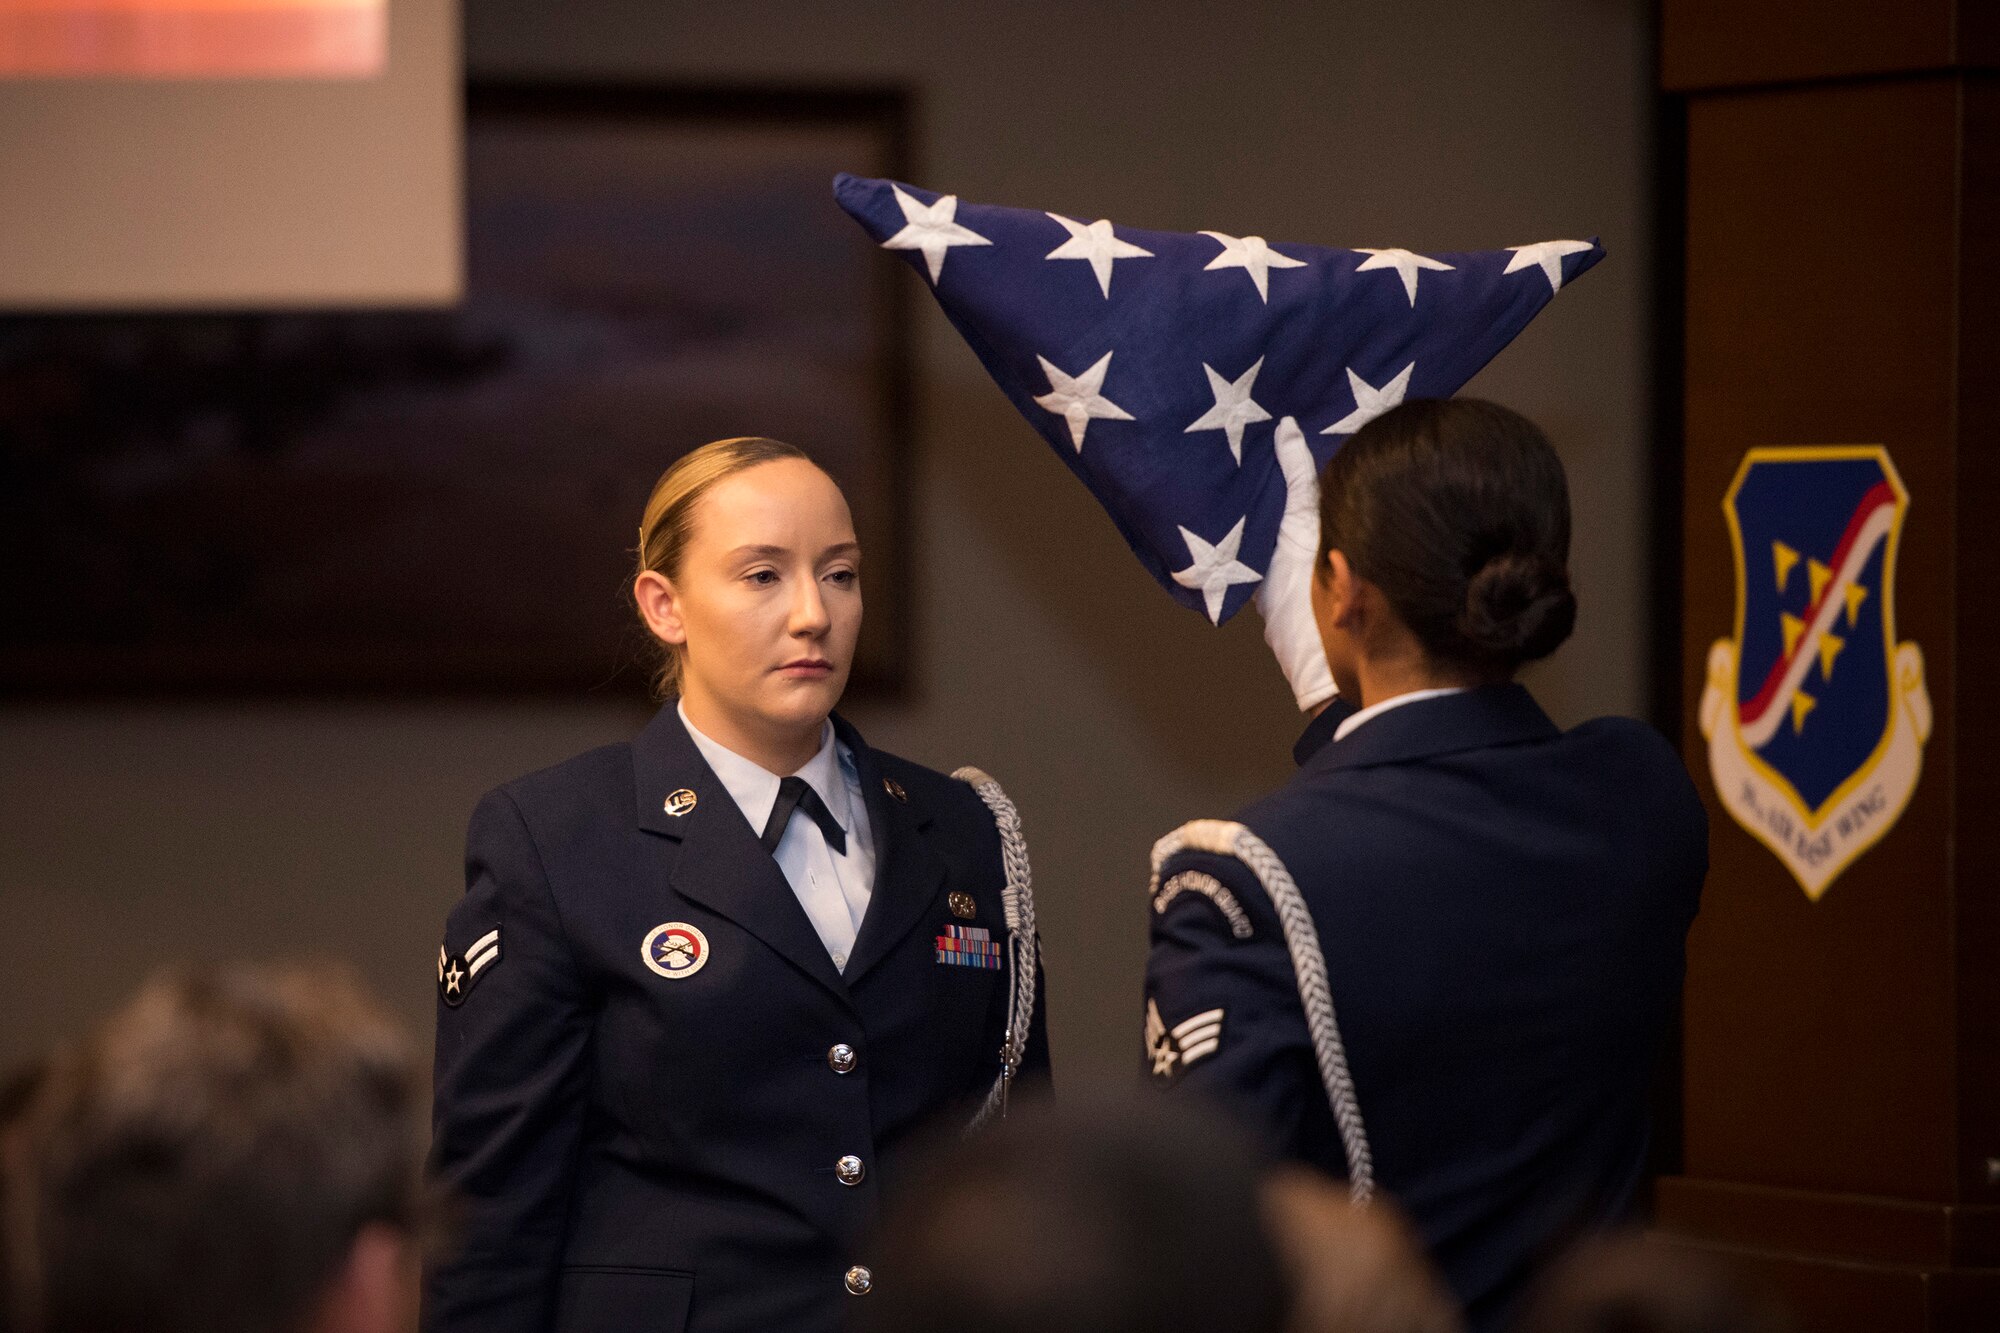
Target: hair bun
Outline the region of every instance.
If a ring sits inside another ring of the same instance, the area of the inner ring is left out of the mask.
[[[1487,560],[1470,581],[1456,627],[1477,656],[1512,666],[1546,657],[1568,638],[1574,626],[1576,603],[1565,568],[1538,555],[1506,551]]]

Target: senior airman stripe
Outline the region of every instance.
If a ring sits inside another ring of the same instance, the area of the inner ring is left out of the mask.
[[[468,962],[468,975],[476,977],[487,965],[498,960],[500,953],[499,930],[495,929],[475,942],[467,952]]]
[[[1174,1026],[1170,1031],[1180,1052],[1180,1060],[1184,1067],[1218,1050],[1224,1012],[1223,1008],[1215,1008],[1196,1015]]]

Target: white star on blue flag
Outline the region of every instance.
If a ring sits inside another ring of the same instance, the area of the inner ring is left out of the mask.
[[[974,204],[906,184],[842,175],[834,182],[837,200],[877,242],[910,262],[1010,400],[1102,504],[1148,571],[1175,598],[1218,624],[1236,613],[1270,572],[1289,489],[1273,440],[1281,422],[1317,471],[1364,422],[1406,399],[1449,397],[1513,339],[1554,296],[1604,256],[1596,241],[1556,241],[1484,251],[1442,252],[1314,246],[1220,232],[1162,233],[1041,211]]]

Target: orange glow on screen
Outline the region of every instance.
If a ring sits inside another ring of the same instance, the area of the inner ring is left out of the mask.
[[[96,76],[181,78],[282,77],[357,78],[380,75],[386,62],[386,0],[0,0],[0,77]]]

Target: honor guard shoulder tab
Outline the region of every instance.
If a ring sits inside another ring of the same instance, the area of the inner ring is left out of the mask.
[[[1194,893],[1209,900],[1228,921],[1231,934],[1236,940],[1248,940],[1254,935],[1254,928],[1248,914],[1232,891],[1214,876],[1202,871],[1185,870],[1168,877],[1153,896],[1153,910],[1156,915],[1163,915],[1177,898],[1186,893]]]

